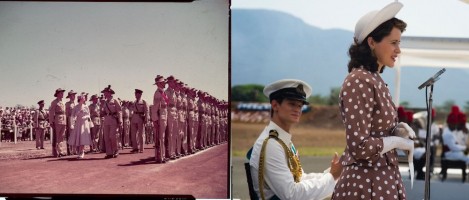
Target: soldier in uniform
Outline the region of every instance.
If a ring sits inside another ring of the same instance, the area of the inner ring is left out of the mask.
[[[210,146],[210,142],[212,131],[211,121],[212,119],[212,111],[211,96],[208,94],[206,94],[206,99],[205,97],[206,103],[206,134],[204,144],[205,142],[205,148],[209,148]]]
[[[178,125],[179,131],[179,156],[183,156],[187,154],[187,103],[186,88],[184,87],[184,83],[181,81],[179,81],[178,88],[179,92],[180,102],[179,101],[180,107],[178,108],[179,114],[179,121]]]
[[[175,82],[175,89],[177,101],[176,100],[177,118],[177,133],[175,139],[175,150],[176,158],[182,157],[181,151],[182,149],[182,137],[184,134],[183,128],[184,126],[184,122],[183,103],[181,91],[181,84],[180,80],[176,79]]]
[[[44,111],[44,100],[42,100],[38,102],[39,108],[35,113],[33,117],[34,122],[34,126],[36,143],[36,148],[39,149],[44,149],[44,134],[46,126],[46,122],[48,118],[48,115],[46,111]]]
[[[220,134],[219,130],[220,126],[220,118],[219,113],[220,115],[219,105],[220,103],[218,99],[215,99],[214,110],[214,139],[213,141],[214,145],[218,145],[220,141]]]
[[[72,132],[71,121],[70,123],[71,115],[72,111],[75,106],[75,102],[76,92],[75,93],[72,89],[71,91],[69,91],[67,96],[65,97],[70,99],[69,100],[69,101],[65,103],[66,111],[67,122],[66,135],[66,141],[68,142],[70,135]],[[75,147],[71,145],[67,145],[67,154],[70,155],[72,154],[75,155],[77,151],[76,152],[76,147]]]
[[[130,117],[129,102],[124,100],[122,109],[123,121],[123,139],[122,139],[124,148],[125,147],[129,147],[130,141]]]
[[[93,102],[89,105],[90,117],[92,122],[94,126],[90,128],[91,136],[91,142],[90,151],[93,152],[97,152],[98,150],[98,145],[97,141],[99,137],[99,130],[101,129],[101,125],[100,108],[98,104],[98,99],[97,95],[92,95],[90,101]]]
[[[301,115],[301,107],[307,103],[306,98],[311,95],[311,87],[304,82],[299,80],[283,80],[272,83],[264,88],[264,93],[270,100],[272,108],[272,115],[270,123],[265,128],[256,141],[252,149],[252,153],[249,157],[250,172],[254,189],[259,199],[323,199],[333,192],[335,184],[341,173],[342,169],[337,153],[332,160],[330,172],[305,174],[301,166],[297,151],[291,140],[292,135],[290,131],[293,125],[299,122]]]
[[[133,150],[130,152],[135,153],[143,153],[144,147],[143,149],[145,137],[144,136],[144,126],[148,120],[148,105],[145,100],[141,98],[143,91],[139,89],[135,89],[135,94],[136,100],[132,103],[131,103],[129,108],[132,112],[131,123],[131,134],[132,146]]]
[[[175,88],[175,84],[174,77],[170,75],[167,79],[168,87],[165,92],[167,97],[168,97],[168,128],[167,126],[168,132],[168,146],[169,154],[166,154],[167,158],[174,159],[176,158],[175,151],[176,147],[175,146],[175,138],[177,137],[178,131],[178,119],[177,114],[178,116],[176,105],[177,100],[177,96],[174,90]]]
[[[197,94],[198,95],[198,99],[197,104],[199,116],[198,121],[199,119],[197,138],[197,144],[196,146],[198,150],[202,150],[204,148],[204,144],[205,126],[206,119],[205,118],[205,111],[204,94],[203,92],[199,90]]]
[[[154,85],[157,85],[157,89],[154,94],[153,102],[153,106],[151,112],[152,119],[154,131],[155,149],[155,161],[158,163],[162,163],[166,162],[165,149],[167,142],[165,142],[166,133],[167,121],[168,116],[167,111],[168,98],[165,93],[164,90],[166,84],[165,80],[162,75],[157,75]]]
[[[199,92],[195,89],[192,90],[192,91],[194,107],[194,118],[193,131],[194,129],[193,136],[193,146],[194,152],[196,152],[198,151],[197,142],[199,126],[199,108],[197,104],[197,101],[199,100],[196,100],[197,96],[197,92]]]
[[[106,153],[105,159],[113,158],[117,158],[119,154],[118,151],[117,137],[117,133],[118,127],[122,126],[122,109],[119,101],[113,98],[112,95],[116,93],[111,89],[111,85],[107,85],[109,86],[103,90],[104,95],[106,99],[101,107],[101,112],[104,116],[103,127],[103,136],[105,145]]]
[[[65,105],[62,100],[63,96],[65,90],[58,88],[55,92],[54,96],[56,99],[52,101],[49,110],[49,122],[53,128],[52,149],[53,155],[57,157],[66,156],[66,148],[64,142],[65,133],[66,129],[66,124],[67,120],[66,115]]]
[[[105,153],[106,151],[104,139],[104,128],[102,123],[101,124],[98,134],[99,136],[98,142],[99,150],[101,153]],[[99,98],[100,116],[101,122],[103,122],[104,122],[104,115],[102,112],[103,107],[102,107],[105,103],[105,99],[102,93],[101,96]],[[104,93],[104,90],[100,92],[103,93]]]
[[[223,125],[222,130],[224,138],[223,137],[223,142],[227,142],[229,137],[228,124],[228,103],[223,101],[223,108],[222,106],[223,112]]]
[[[195,92],[194,88],[192,88],[187,90],[188,108],[188,120],[187,143],[188,153],[193,154],[195,151],[195,141],[194,143],[195,137],[195,124],[196,120],[195,107]]]

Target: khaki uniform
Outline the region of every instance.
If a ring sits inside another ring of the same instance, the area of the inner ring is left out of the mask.
[[[193,131],[194,129],[193,136],[193,147],[194,151],[197,151],[198,149],[198,141],[199,123],[199,109],[197,103],[197,102],[194,97],[193,101],[194,99],[194,118]]]
[[[205,114],[205,103],[204,103],[202,98],[199,98],[197,102],[197,104],[199,115],[198,133],[197,136],[197,147],[198,149],[202,149],[206,146],[204,144],[205,134],[205,130],[206,126],[205,125],[206,121]]]
[[[71,117],[72,111],[75,106],[75,103],[71,101],[69,101],[65,103],[66,113],[67,118],[66,135],[66,141],[68,142],[71,134],[73,130],[71,124],[72,126]],[[75,147],[71,145],[67,145],[67,154],[71,154],[70,153],[74,154],[75,152]]]
[[[168,144],[167,140],[168,136],[166,133],[167,122],[168,120],[167,103],[167,99],[166,95],[162,89],[157,89],[154,94],[152,111],[151,113],[152,119],[154,126],[154,130],[155,136],[154,134],[155,144],[155,160],[158,162],[165,160],[166,155],[164,154],[169,154]]]
[[[178,115],[176,107],[176,103],[177,99],[176,95],[173,89],[169,87],[165,92],[167,97],[168,97],[168,128],[167,126],[168,132],[169,132],[168,137],[169,155],[165,155],[171,158],[175,158],[175,153],[176,147],[175,143],[178,132],[178,119],[177,115]]]
[[[184,121],[183,102],[181,93],[177,92],[177,100],[176,102],[177,114],[178,112],[177,117],[178,122],[177,125],[177,133],[175,138],[176,156],[179,157],[181,156],[182,144],[184,132],[183,127],[184,129]]]
[[[130,121],[131,123],[131,132],[132,148],[135,150],[143,151],[144,150],[143,146],[145,141],[144,132],[144,127],[146,123],[148,120],[148,107],[147,102],[141,99],[139,102],[135,101],[131,104],[130,104],[129,108],[132,112],[132,116]]]
[[[130,142],[130,112],[127,106],[125,106],[122,111],[123,119],[123,146],[129,146]]]
[[[46,127],[46,122],[48,119],[48,113],[42,109],[43,110],[39,110],[39,108],[35,113],[33,117],[34,123],[36,142],[36,148],[40,148],[43,149],[44,147],[44,135]]]
[[[101,108],[101,112],[104,118],[103,125],[103,133],[104,143],[106,151],[106,155],[110,156],[114,155],[118,153],[117,134],[117,130],[119,126],[122,121],[122,109],[120,104],[118,100],[112,98],[105,101]]]
[[[106,100],[102,99],[99,101],[100,113],[101,125],[99,131],[99,136],[98,142],[99,150],[103,153],[105,153],[106,149],[104,139],[104,128],[103,124],[104,120],[103,106],[105,105],[105,101]]]
[[[211,115],[212,117],[212,107],[210,103],[208,101],[206,104],[206,135],[205,140],[204,142],[206,147],[209,147],[210,145],[210,141],[212,132],[211,119],[212,121]]]
[[[98,146],[97,142],[99,137],[99,132],[101,128],[101,121],[100,112],[100,108],[98,104],[90,104],[89,107],[90,113],[90,117],[92,122],[94,126],[91,129],[90,127],[91,137],[91,146],[90,150],[92,151],[96,151],[98,148]]]
[[[214,132],[213,130],[214,134],[213,144],[215,145],[219,144],[220,138],[219,125],[219,110],[217,104],[215,104],[214,109],[213,122]]]
[[[188,146],[187,146],[189,153],[194,153],[195,151],[195,121],[196,123],[195,105],[194,98],[190,96],[188,96],[188,120],[187,141]]]
[[[51,105],[49,109],[49,121],[54,130],[53,137],[52,151],[54,156],[63,155],[67,154],[66,153],[66,144],[64,140],[66,128],[67,121],[66,114],[65,105],[62,101],[61,99],[56,99],[51,102]]]

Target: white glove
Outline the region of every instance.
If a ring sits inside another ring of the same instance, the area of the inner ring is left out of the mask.
[[[400,137],[394,136],[390,136],[388,137],[384,137],[382,138],[383,142],[383,148],[380,154],[382,155],[387,152],[393,149],[400,149],[409,151],[413,152],[414,148],[414,141],[409,139],[407,139]]]
[[[397,136],[407,139],[412,139],[416,138],[416,135],[412,128],[406,123],[402,122],[401,122],[394,128],[393,133],[396,137]]]

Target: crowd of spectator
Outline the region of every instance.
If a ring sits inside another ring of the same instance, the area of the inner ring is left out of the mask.
[[[1,136],[1,141],[9,142],[14,141],[14,132],[16,127],[17,133],[17,139],[22,140],[31,140],[31,134],[34,140],[34,135],[31,131],[31,127],[33,122],[32,117],[34,113],[34,109],[23,107],[4,107],[0,106]]]

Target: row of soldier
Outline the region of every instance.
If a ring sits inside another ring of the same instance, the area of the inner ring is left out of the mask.
[[[226,141],[228,140],[228,121],[227,117],[228,109],[226,102],[218,100],[205,92],[191,88],[172,76],[165,78],[159,75],[155,79],[156,90],[154,94],[153,104],[149,105],[142,97],[143,90],[135,89],[135,101],[124,101],[114,98],[115,93],[110,85],[102,90],[103,96],[92,95],[90,99],[91,103],[89,107],[91,126],[91,138],[90,151],[104,151],[106,154],[105,158],[116,158],[119,154],[119,149],[129,145],[133,146],[131,153],[143,153],[145,140],[152,139],[155,144],[155,158],[157,163],[163,163],[169,160],[178,158]],[[73,154],[77,154],[77,147],[66,145],[72,128],[70,120],[71,111],[74,106],[76,92],[70,91],[67,96],[70,100],[66,104],[62,101],[65,90],[59,88],[55,92],[56,99],[51,103],[48,114],[44,110],[44,101],[39,101],[40,108],[33,118],[37,135],[43,133],[48,120],[53,129],[52,148],[53,155],[57,157]],[[43,142],[38,141],[36,146],[43,149]],[[152,128],[152,137],[148,137]],[[44,138],[40,135],[35,138]],[[169,88],[165,89],[167,83]]]

